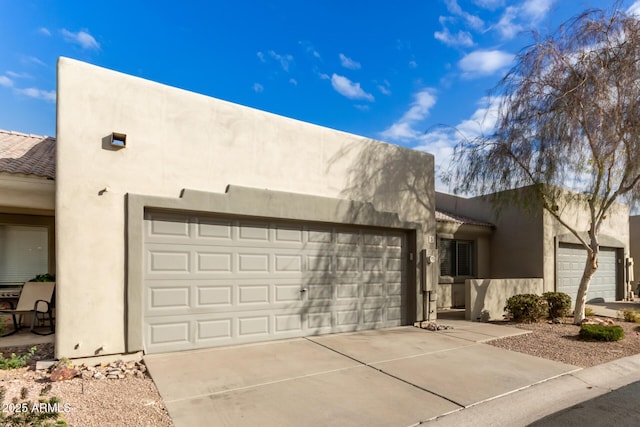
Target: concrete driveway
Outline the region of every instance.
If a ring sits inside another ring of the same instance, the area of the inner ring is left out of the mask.
[[[477,323],[448,321],[455,329],[438,332],[431,332],[412,327],[407,327],[303,338],[257,344],[145,356],[145,361],[176,426],[320,426],[331,425],[408,426],[494,398],[577,369],[571,366],[497,348],[481,343],[495,337],[523,333],[520,329]]]

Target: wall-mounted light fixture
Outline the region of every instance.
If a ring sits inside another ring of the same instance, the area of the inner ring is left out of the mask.
[[[125,148],[126,146],[126,134],[113,132],[111,136],[111,146],[115,148]]]

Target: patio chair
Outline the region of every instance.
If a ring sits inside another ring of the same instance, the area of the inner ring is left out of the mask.
[[[23,286],[16,308],[10,301],[11,309],[0,309],[0,315],[9,313],[12,317],[14,330],[1,336],[6,336],[14,334],[21,329],[21,322],[18,322],[17,317],[21,317],[26,314],[31,314],[30,332],[40,335],[49,335],[54,333],[54,326],[51,302],[55,285],[55,282],[26,282]],[[42,333],[36,330],[36,323],[44,321],[42,320],[48,320],[50,324],[50,331]]]

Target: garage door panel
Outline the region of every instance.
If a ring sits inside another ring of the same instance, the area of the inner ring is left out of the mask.
[[[280,273],[301,273],[303,270],[303,255],[285,254],[274,254],[274,266],[273,271]]]
[[[200,251],[196,253],[197,261],[197,272],[218,273],[231,273],[234,269],[233,262],[234,258],[234,254],[226,252],[208,252]]]
[[[269,272],[269,255],[262,253],[238,253],[238,273],[265,273]]]
[[[274,316],[274,331],[276,334],[280,334],[284,332],[288,333],[293,332],[303,332],[303,318],[301,314],[283,314]]]
[[[310,228],[307,232],[307,239],[308,247],[314,249],[319,246],[328,245],[332,243],[333,239],[333,232],[329,229],[322,229]]]
[[[233,222],[229,221],[214,220],[208,219],[196,219],[196,236],[199,240],[201,239],[206,241],[217,240],[227,242],[232,239],[232,230]]]
[[[150,214],[147,218],[151,220],[145,223],[145,229],[147,236],[151,237],[156,236],[180,238],[180,237],[184,240],[190,236],[190,226],[188,218],[169,214],[159,214]]]
[[[406,268],[403,232],[330,227],[300,224],[290,224],[166,214],[156,215],[146,215],[145,253],[145,346],[147,352],[171,351],[260,341],[273,339],[401,325],[406,304]]]
[[[275,227],[274,242],[277,243],[286,243],[284,244],[293,243],[303,243],[303,232],[302,227],[293,228]]]
[[[256,223],[240,223],[238,229],[238,240],[241,241],[245,240],[256,241],[269,241],[269,229],[264,227],[264,225]]]
[[[154,311],[171,309],[173,311],[184,309],[189,309],[191,305],[190,297],[191,287],[187,285],[176,285],[172,286],[167,286],[159,288],[148,288],[149,297],[148,300],[149,304],[148,308],[150,313],[153,313]]]
[[[147,253],[148,263],[148,273],[182,273],[190,271],[191,257],[191,253],[187,251],[155,249],[150,248],[151,250]]]

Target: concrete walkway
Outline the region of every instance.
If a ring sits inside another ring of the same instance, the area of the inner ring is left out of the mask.
[[[586,305],[586,307],[590,308],[594,311],[596,315],[601,316],[613,318],[619,318],[618,313],[625,309],[640,310],[640,302],[636,301],[618,301],[614,302],[591,303]]]
[[[538,427],[563,426],[640,426],[640,413],[636,391],[640,390],[640,355],[635,355],[563,375],[504,396],[453,412],[424,423],[428,426],[511,426],[515,427],[532,425]]]
[[[523,333],[522,329],[452,320],[440,322],[453,325],[454,329],[438,332],[431,332],[412,327],[407,327],[303,338],[240,346],[146,356],[145,361],[176,426],[289,426],[359,425],[374,426],[404,426],[415,425],[446,414],[460,414],[462,408],[475,408],[480,404],[577,370],[576,367],[482,344],[487,339]]]

